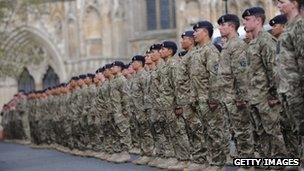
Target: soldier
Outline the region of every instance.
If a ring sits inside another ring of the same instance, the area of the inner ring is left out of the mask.
[[[107,159],[109,157],[106,150],[106,139],[112,139],[110,138],[109,138],[111,134],[107,128],[108,120],[107,113],[109,104],[107,104],[107,99],[108,97],[105,91],[105,84],[106,78],[104,73],[106,68],[105,66],[97,70],[95,75],[94,82],[96,86],[96,99],[95,106],[97,114],[96,117],[96,126],[98,126],[97,139],[99,143],[97,146],[98,153],[94,156],[103,160]]]
[[[179,58],[177,58],[176,63],[173,68],[173,73],[175,92],[175,113],[177,116],[177,122],[181,128],[186,127],[180,131],[187,131],[188,137],[183,142],[185,150],[179,152],[185,152],[181,155],[184,157],[184,161],[190,160],[190,153],[195,155],[195,152],[200,150],[200,148],[203,136],[202,128],[202,124],[200,120],[195,113],[189,102],[190,94],[190,79],[188,69],[191,56],[190,55],[195,47],[194,35],[194,31],[185,31],[181,36],[181,47],[185,50],[179,53]],[[189,169],[195,169],[196,164],[190,164]],[[183,165],[177,165],[171,169],[179,169]],[[184,168],[187,163],[183,162]],[[180,136],[181,139],[184,136]]]
[[[277,40],[283,32],[285,27],[285,25],[287,21],[287,19],[285,15],[278,15],[276,16],[272,19],[269,21],[269,24],[272,28],[271,33]]]
[[[257,150],[259,154],[255,157],[281,157],[286,155],[286,148],[280,128],[280,106],[273,77],[273,69],[275,50],[275,39],[267,32],[263,32],[263,25],[265,21],[265,12],[263,8],[259,7],[254,7],[245,10],[242,16],[244,20],[246,31],[252,32],[253,38],[250,42],[247,51],[247,55],[250,64],[249,69],[249,88],[248,92],[250,100],[249,102],[251,109],[251,114],[254,119],[254,123],[257,135],[256,143],[260,145]]]
[[[277,6],[282,14],[286,16],[288,21],[284,31],[280,37],[278,43],[279,47],[277,50],[277,57],[276,61],[278,69],[278,75],[279,79],[278,92],[281,95],[284,107],[286,111],[287,119],[283,122],[291,128],[287,131],[285,135],[286,139],[286,144],[289,150],[289,155],[292,157],[300,157],[302,160],[302,165],[303,167],[304,155],[304,118],[303,114],[304,106],[304,89],[303,91],[304,79],[303,77],[304,73],[304,55],[303,46],[304,42],[303,33],[304,25],[303,12],[301,15],[301,8],[303,11],[304,5],[304,1],[298,0],[279,0]]]
[[[115,61],[112,66],[111,71],[114,77],[110,82],[110,90],[111,106],[113,110],[113,116],[115,127],[114,147],[114,151],[117,157],[113,156],[116,158],[114,162],[120,163],[124,162],[128,162],[130,159],[129,151],[131,146],[131,139],[129,119],[129,103],[128,86],[126,78],[122,74],[121,72],[124,65],[121,61]]]
[[[130,102],[129,112],[130,114],[130,130],[131,134],[132,146],[130,150],[130,153],[136,154],[140,154],[140,144],[139,129],[138,122],[136,118],[136,112],[134,104],[132,100]],[[130,89],[128,91],[130,97],[132,93],[131,91],[131,87],[133,83],[133,79],[135,71],[134,71],[131,63],[125,65],[122,72],[123,76],[128,80],[127,84]]]
[[[248,72],[248,67],[246,53],[246,43],[238,37],[237,31],[240,25],[239,19],[236,15],[232,14],[227,14],[222,16],[218,19],[219,29],[222,37],[227,38],[227,42],[224,46],[220,57],[218,74],[219,80],[218,82],[219,86],[219,90],[221,90],[221,100],[224,104],[227,114],[229,117],[229,123],[231,131],[234,136],[236,145],[236,149],[237,155],[232,157],[240,157],[247,158],[254,157],[253,154],[254,150],[252,132],[252,126],[250,123],[250,114],[248,106],[247,92],[248,84],[247,76]]]
[[[99,158],[104,159],[109,161],[113,161],[119,156],[116,154],[114,154],[113,146],[114,138],[114,133],[115,129],[112,117],[113,113],[114,113],[110,102],[110,82],[113,78],[111,71],[112,64],[106,64],[102,70],[101,71],[105,78],[101,86],[98,90],[98,94],[96,107],[100,114],[102,119],[101,123],[101,127],[104,133],[103,146],[103,152],[106,154],[98,156]]]
[[[216,169],[222,166],[226,163],[226,159],[228,150],[227,118],[227,117],[223,111],[223,106],[220,102],[219,93],[217,82],[218,62],[220,54],[216,47],[212,44],[211,39],[213,32],[213,27],[211,23],[207,21],[201,21],[196,24],[193,28],[195,32],[194,33],[195,41],[200,45],[200,49],[195,53],[191,59],[191,67],[190,74],[192,77],[192,82],[196,89],[196,92],[193,93],[194,97],[198,103],[198,112],[202,120],[203,125],[205,126],[206,136],[205,140],[208,147],[206,154],[207,160],[209,165],[211,166],[206,169]],[[197,74],[198,71],[201,74]]]
[[[159,88],[159,97],[155,100],[157,100],[159,106],[163,106],[162,107],[159,113],[165,117],[165,135],[170,145],[173,146],[173,149],[169,149],[166,157],[168,158],[167,165],[169,169],[173,167],[178,167],[181,169],[185,167],[186,163],[185,161],[189,159],[189,143],[187,135],[185,129],[185,124],[183,120],[180,116],[180,114],[176,114],[174,110],[174,100],[175,98],[174,89],[175,91],[173,75],[174,67],[178,65],[178,59],[174,56],[177,51],[177,46],[175,42],[169,41],[164,41],[162,44],[162,48],[160,52],[161,53],[161,57],[164,61],[164,63],[159,69],[157,73],[160,81]],[[178,163],[177,158],[182,162]]]
[[[245,43],[249,44],[250,42],[253,38],[252,32],[246,31],[246,28],[245,30],[246,32],[245,37],[244,39],[243,39]]]
[[[172,153],[173,149],[172,144],[171,145],[165,136],[165,120],[164,116],[160,114],[160,110],[162,107],[158,102],[156,99],[159,98],[160,91],[159,88],[160,81],[159,80],[158,70],[160,69],[164,62],[161,58],[160,49],[161,51],[161,44],[153,44],[150,48],[151,53],[150,55],[152,60],[154,64],[151,68],[150,75],[149,73],[150,79],[146,82],[147,88],[146,100],[146,104],[145,106],[147,111],[150,110],[150,121],[155,134],[154,136],[155,144],[154,143],[155,149],[155,156],[154,160],[150,161],[147,165],[156,167],[155,166],[159,167],[163,165],[164,168],[166,168],[167,162],[167,160],[164,160],[168,153]]]
[[[137,123],[138,123],[138,128],[139,132],[140,142],[141,157],[137,160],[134,161],[135,164],[142,164],[140,165],[147,164],[151,159],[152,154],[154,147],[154,143],[153,138],[151,132],[149,119],[146,109],[145,111],[144,100],[144,93],[145,80],[147,76],[147,72],[144,68],[145,62],[145,57],[140,55],[137,55],[132,58],[132,68],[134,69],[135,73],[132,79],[132,83],[130,89],[130,93],[132,102],[133,102],[135,110],[134,111]]]

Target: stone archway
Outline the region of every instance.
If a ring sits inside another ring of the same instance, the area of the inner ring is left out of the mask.
[[[20,61],[23,55],[11,51],[11,49],[21,48],[33,43],[37,44],[42,47],[46,50],[50,57],[54,67],[53,68],[58,75],[60,80],[66,80],[67,76],[64,63],[63,62],[62,56],[59,51],[55,44],[51,41],[51,39],[48,34],[42,31],[30,26],[23,26],[16,29],[10,34],[11,36],[6,39],[6,47],[3,49],[6,49],[6,53],[13,58],[15,59],[12,59],[18,62]],[[28,63],[25,65],[30,65],[33,63]]]

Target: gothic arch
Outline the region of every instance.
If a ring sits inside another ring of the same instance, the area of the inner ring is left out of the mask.
[[[48,68],[45,74],[44,75],[42,82],[43,84],[43,89],[44,89],[58,85],[60,82],[58,75],[57,75],[51,66],[48,66]]]
[[[48,34],[36,28],[29,26],[22,26],[17,29],[16,29],[12,32],[10,37],[7,38],[6,42],[8,42],[8,45],[13,46],[18,46],[18,42],[26,42],[21,46],[25,46],[28,44],[32,42],[34,42],[40,45],[45,48],[45,49],[50,55],[51,59],[53,62],[55,67],[54,69],[58,74],[59,72],[60,80],[66,80],[67,77],[63,61],[62,56],[59,51],[55,44],[49,39]],[[19,58],[23,55],[13,53],[15,52],[11,52],[10,49],[15,49],[13,48],[3,47],[5,48],[7,52],[5,53],[9,54],[15,54],[16,59],[17,58]]]
[[[27,68],[24,68],[22,72],[19,76],[17,82],[18,80],[18,91],[21,91],[22,90],[27,93],[28,92],[35,90],[35,81],[33,77],[29,72]]]

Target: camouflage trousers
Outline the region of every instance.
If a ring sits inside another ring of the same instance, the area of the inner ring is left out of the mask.
[[[228,119],[226,114],[225,107],[221,104],[219,102],[219,106],[214,110],[211,110],[205,102],[205,104],[201,103],[203,107],[202,109],[201,107],[202,113],[206,121],[206,137],[205,135],[206,140],[205,140],[208,148],[207,153],[207,160],[210,165],[222,166],[226,164],[226,160],[229,153],[229,138]]]
[[[21,113],[21,118],[23,127],[25,134],[25,138],[26,140],[30,140],[30,129],[29,124],[28,113],[23,113],[25,112]]]
[[[301,95],[300,88],[293,93],[294,94],[287,95],[283,94],[282,96],[283,106],[283,110],[284,112],[282,114],[284,119],[282,124],[283,126],[283,133],[286,145],[288,149],[289,155],[292,157],[300,157],[304,159],[304,150],[303,152],[304,146],[304,113],[303,115],[304,107],[304,101],[303,92]]]
[[[140,141],[140,145],[141,155],[148,156],[152,156],[153,151],[154,147],[154,140],[151,131],[151,129],[149,117],[147,113],[143,111],[137,110],[136,113],[136,119],[138,123],[138,128]]]
[[[173,156],[176,158],[182,161],[185,161],[190,159],[190,146],[186,130],[186,125],[183,116],[181,116],[177,117],[172,109],[167,111],[165,111],[167,129],[168,131],[166,135],[169,135],[168,139],[169,139],[173,146],[175,155]]]
[[[118,153],[121,152],[129,152],[129,151],[131,147],[131,138],[130,127],[129,116],[126,116],[121,113],[123,112],[115,112],[113,115],[115,129],[114,136],[114,152]]]
[[[105,136],[102,142],[103,146],[104,146],[104,150],[103,151],[107,153],[112,154],[114,153],[114,144],[115,138],[114,140],[115,132],[115,125],[113,117],[113,113],[109,113],[105,112],[105,116],[102,117],[101,128],[102,126],[103,132]]]
[[[235,140],[236,148],[236,156],[232,156],[234,157],[249,158],[254,157],[254,151],[253,132],[253,127],[251,123],[250,116],[250,111],[248,107],[248,106],[241,109],[238,109],[235,103],[236,102],[227,102],[223,105],[225,105],[227,115],[229,118],[229,124],[230,130],[234,136]]]
[[[204,141],[203,126],[200,120],[197,116],[196,111],[194,108],[189,105],[182,105],[183,115],[182,115],[185,125],[185,129],[188,137],[189,145],[189,155],[186,150],[184,150],[185,154],[183,155],[188,157],[193,156],[193,161],[195,162],[199,162],[199,155],[198,155],[202,147]],[[187,150],[187,143],[188,142],[184,142]]]
[[[137,121],[135,112],[131,112],[130,121],[130,129],[132,142],[132,146],[139,149],[140,147],[140,143],[139,128],[138,121]]]
[[[285,144],[281,130],[280,124],[281,118],[280,113],[281,109],[281,105],[277,105],[271,108],[269,106],[267,100],[265,100],[260,103],[251,107],[251,116],[253,119],[254,131],[255,135],[254,140],[256,145],[255,149],[259,156],[255,156],[258,157],[279,157],[286,156],[287,153]]]
[[[165,126],[167,126],[166,123],[165,112],[158,109],[153,108],[152,110],[151,108],[150,120],[152,124],[154,131],[155,135],[154,137],[155,155],[158,157],[174,157],[174,151],[173,146],[170,139],[170,135],[168,132],[169,129]]]

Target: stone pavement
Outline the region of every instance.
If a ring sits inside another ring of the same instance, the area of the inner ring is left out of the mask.
[[[54,150],[40,149],[33,149],[27,146],[16,144],[1,142],[0,140],[0,171],[156,171],[160,169],[150,167],[142,166],[138,166],[131,163],[120,164],[116,164],[108,162],[93,158],[84,157],[80,157],[72,155],[59,152]],[[131,158],[135,159],[136,155]]]

